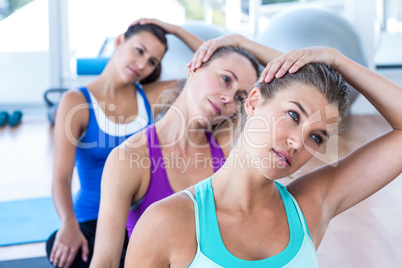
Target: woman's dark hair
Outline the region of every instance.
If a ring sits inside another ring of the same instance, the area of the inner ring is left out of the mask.
[[[161,28],[160,27],[153,24],[143,24],[145,25],[137,24],[132,24],[134,25],[130,25],[124,34],[124,36],[126,40],[135,35],[141,32],[145,31],[150,33],[154,35],[165,47],[165,52],[166,52],[168,48],[166,36],[166,32]],[[154,71],[148,76],[139,82],[142,84],[147,84],[155,81],[159,79],[162,70],[161,63],[159,62]]]
[[[259,88],[262,95],[266,101],[272,99],[278,91],[288,88],[290,86],[299,84],[303,85],[312,86],[318,90],[323,94],[330,104],[337,104],[338,109],[341,121],[346,115],[349,109],[350,103],[348,98],[349,90],[348,86],[339,73],[326,64],[310,63],[301,68],[295,73],[287,73],[281,78],[274,78],[270,83],[261,83],[257,81],[255,87]],[[242,106],[238,111],[239,122],[236,133],[236,139],[243,130],[247,120],[247,116]]]
[[[203,66],[206,66],[215,59],[225,55],[229,53],[236,53],[241,55],[247,58],[252,65],[256,73],[256,77],[259,77],[259,72],[260,74],[259,68],[259,64],[255,57],[250,53],[246,50],[238,47],[228,46],[224,46],[226,47],[221,47],[219,48],[215,51],[207,62],[203,63]]]
[[[276,92],[282,88],[288,87],[296,82],[303,85],[312,86],[320,91],[325,96],[329,103],[337,103],[341,119],[346,115],[349,107],[349,100],[348,98],[349,90],[345,82],[339,73],[326,64],[311,63],[304,66],[295,73],[292,74],[288,73],[283,77],[279,79],[274,79],[269,83],[256,83],[256,87],[260,88],[262,94],[266,99],[270,99]]]
[[[236,53],[241,55],[247,58],[252,65],[256,73],[256,77],[259,77],[259,64],[255,57],[250,53],[248,51],[238,47],[229,46],[225,47],[221,47],[216,50],[212,55],[209,60],[201,66],[208,66],[209,63],[218,58],[222,56],[226,55],[230,53]],[[185,86],[187,79],[182,79],[178,81],[176,89],[165,91],[159,96],[159,104],[164,107],[158,114],[157,118],[161,118],[177,98]]]

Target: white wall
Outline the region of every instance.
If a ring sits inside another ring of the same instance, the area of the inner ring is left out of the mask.
[[[43,93],[49,86],[49,57],[46,51],[40,51],[36,52],[30,52],[0,53],[0,106],[5,103],[43,103]]]
[[[372,104],[368,102],[368,100],[363,96],[361,95],[360,94],[351,107],[351,114],[358,115],[375,115],[379,114]],[[380,69],[376,70],[376,72],[384,76],[398,84],[402,86],[402,68],[398,69]],[[378,90],[382,90],[380,87]]]

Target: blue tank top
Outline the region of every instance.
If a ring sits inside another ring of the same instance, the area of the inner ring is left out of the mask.
[[[155,202],[174,194],[174,192],[170,185],[166,171],[160,144],[154,124],[148,126],[145,131],[148,143],[148,148],[150,163],[150,181],[148,189],[144,197],[140,201],[135,203],[130,210],[127,222],[127,229],[129,237],[130,237],[133,230],[140,217],[149,206]],[[218,143],[210,132],[206,130],[205,132],[210,148],[212,165],[215,173],[223,165],[226,159],[222,150]]]
[[[104,164],[110,152],[130,136],[142,129],[153,122],[153,118],[150,105],[143,90],[139,84],[135,84],[137,92],[138,114],[135,120],[125,124],[117,124],[107,118],[94,97],[86,87],[79,88],[85,97],[88,104],[89,116],[88,124],[85,132],[80,139],[76,151],[76,160],[75,164],[78,173],[80,184],[80,188],[78,192],[74,197],[74,210],[78,222],[82,222],[97,219],[99,210],[100,202],[101,180]]]
[[[221,238],[217,219],[211,182],[211,178],[208,178],[195,185],[195,198],[189,191],[184,190],[194,202],[197,245],[197,250],[196,255],[189,267],[194,268],[210,268],[233,267],[239,268],[274,267],[304,267],[313,268],[318,267],[318,263],[315,248],[311,240],[305,220],[299,205],[283,185],[276,183],[278,189],[285,206],[290,234],[290,240],[286,248],[278,254],[269,258],[255,261],[243,260],[231,254],[226,248]]]

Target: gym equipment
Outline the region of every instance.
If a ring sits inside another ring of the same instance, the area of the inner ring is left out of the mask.
[[[106,65],[109,60],[109,58],[103,58],[100,57],[96,58],[78,58],[77,61],[76,65],[77,69],[77,75],[98,75],[102,72]]]
[[[49,268],[53,267],[49,262],[49,260],[44,256],[40,257],[35,257],[31,258],[17,259],[0,261],[0,267],[5,268],[23,268],[27,267],[32,268]]]
[[[21,121],[21,117],[22,119],[23,113],[21,111],[17,110],[13,112],[10,116],[8,120],[8,124],[12,127],[16,127]]]
[[[12,201],[0,202],[0,212],[1,210],[0,225],[1,234],[0,237],[0,246],[39,242],[46,241],[52,232],[59,228],[61,224],[56,211],[51,197],[28,199]]]
[[[6,111],[1,111],[0,114],[0,127],[2,127],[6,124],[7,124],[9,117],[8,111],[7,113]]]
[[[313,46],[325,46],[334,48],[340,51],[341,53],[362,65],[367,67],[367,61],[363,51],[363,46],[360,37],[355,29],[346,19],[335,13],[322,8],[304,7],[296,6],[284,10],[272,18],[268,26],[257,35],[256,41],[285,53],[295,49]],[[349,85],[350,91],[350,102],[353,103],[359,93]]]
[[[67,91],[69,90],[65,88],[53,88],[45,91],[44,95],[44,99],[47,106],[47,115],[50,122],[52,126],[54,125],[55,121],[57,108],[62,95]]]

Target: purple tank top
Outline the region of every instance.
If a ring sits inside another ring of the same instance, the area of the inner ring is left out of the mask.
[[[127,223],[127,229],[129,238],[137,222],[146,209],[148,207],[153,203],[171,195],[175,193],[174,192],[169,183],[158,138],[154,124],[147,126],[145,132],[147,137],[150,163],[150,171],[151,171],[149,187],[144,197],[132,206],[129,213]],[[206,131],[206,134],[210,149],[214,171],[215,172],[225,163],[225,157],[222,150],[210,132]]]

